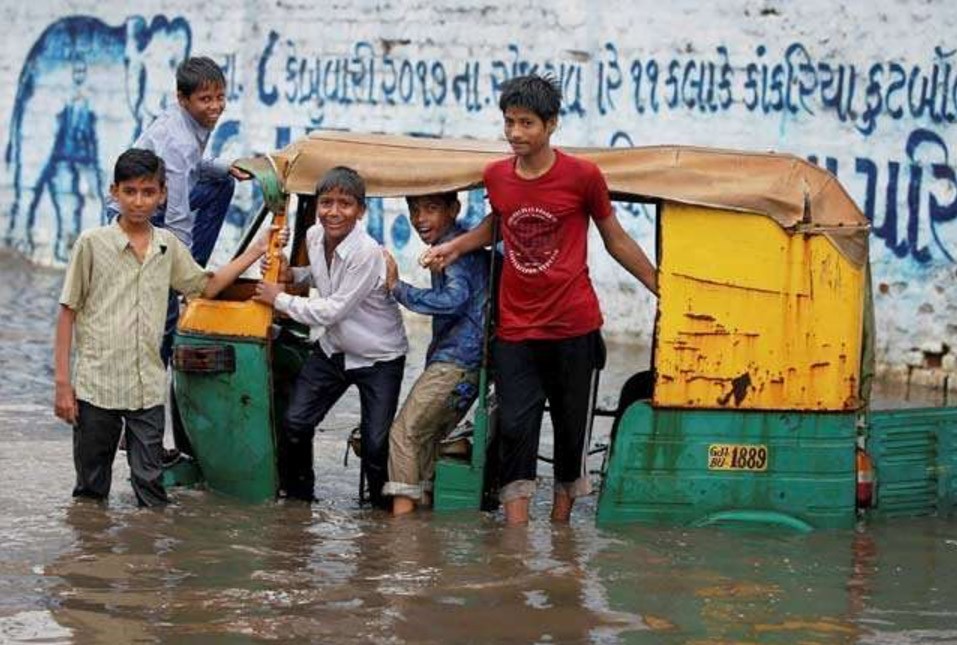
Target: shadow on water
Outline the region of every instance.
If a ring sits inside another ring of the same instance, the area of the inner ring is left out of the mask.
[[[50,359],[53,317],[62,274],[37,270],[0,254],[0,354],[5,370],[0,424],[0,642],[310,642],[717,643],[896,643],[957,642],[957,522],[927,519],[872,524],[855,531],[826,531],[806,535],[640,526],[596,528],[593,498],[582,501],[570,526],[548,524],[548,486],[544,482],[534,502],[534,520],[526,530],[505,528],[498,514],[422,515],[397,519],[356,506],[357,462],[342,467],[345,434],[357,421],[357,403],[351,396],[329,417],[317,439],[319,504],[242,505],[202,490],[175,490],[173,506],[160,512],[136,509],[125,464],[118,458],[109,505],[70,500],[72,465],[69,429],[52,419]],[[618,387],[632,372],[648,365],[648,355],[626,345],[613,345],[602,385],[602,407],[614,407]],[[427,329],[413,326],[408,386],[420,370]],[[596,439],[607,439],[608,425],[596,424]]]

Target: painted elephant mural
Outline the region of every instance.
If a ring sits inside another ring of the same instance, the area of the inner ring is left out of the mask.
[[[109,183],[110,163],[162,110],[175,94],[175,67],[189,54],[192,39],[189,23],[182,18],[169,19],[161,15],[148,20],[139,16],[130,17],[120,26],[111,26],[98,19],[85,16],[64,17],[48,26],[29,50],[21,70],[5,155],[8,172],[12,173],[14,199],[3,232],[6,245],[16,247],[34,259],[64,261],[76,236],[84,227],[101,224],[103,195]]]

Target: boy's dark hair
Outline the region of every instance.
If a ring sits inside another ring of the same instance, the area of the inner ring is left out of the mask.
[[[524,108],[534,113],[545,122],[558,116],[562,99],[562,94],[559,82],[551,75],[540,76],[535,73],[523,76],[515,77],[502,84],[499,106],[503,113],[510,107]]]
[[[142,178],[157,178],[161,187],[165,186],[166,180],[165,164],[161,158],[152,151],[147,149],[131,148],[122,153],[118,158],[114,167],[114,174],[113,183],[117,185],[125,181]]]
[[[450,206],[458,202],[458,195],[457,191],[448,191],[444,192],[432,193],[424,195],[408,196],[406,198],[407,206],[411,209],[414,200],[419,198],[428,197],[438,200],[446,206]]]
[[[201,88],[209,84],[225,87],[226,83],[224,75],[220,67],[209,57],[202,56],[186,58],[178,67],[176,73],[177,92],[182,95],[188,97]]]
[[[325,173],[316,185],[315,194],[318,197],[325,193],[338,189],[355,198],[360,205],[365,205],[366,190],[365,183],[361,176],[354,169],[344,166],[336,166]]]

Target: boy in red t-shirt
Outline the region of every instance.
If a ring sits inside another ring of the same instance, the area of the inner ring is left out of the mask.
[[[600,332],[602,317],[586,264],[588,222],[593,219],[609,254],[654,294],[656,290],[656,270],[638,244],[624,231],[613,212],[604,178],[595,164],[566,154],[550,146],[550,138],[556,128],[561,99],[561,90],[553,79],[532,75],[512,78],[503,85],[499,105],[504,115],[504,133],[515,155],[487,165],[483,178],[493,211],[476,229],[432,249],[424,260],[436,269],[447,266],[462,254],[492,243],[492,217],[499,216],[505,253],[499,298],[499,319],[493,354],[498,402],[501,449],[501,497],[509,525],[528,522],[529,502],[534,493],[539,436],[545,401],[549,402],[555,437],[555,485],[552,521],[568,522],[575,498],[591,493],[585,465],[599,371],[604,366],[605,351]]]

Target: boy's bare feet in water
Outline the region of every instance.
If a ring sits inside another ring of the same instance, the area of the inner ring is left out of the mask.
[[[504,502],[506,524],[511,525],[518,525],[527,524],[529,520],[529,509],[530,499],[526,497],[521,497]]]
[[[558,523],[569,523],[572,509],[575,500],[563,490],[556,490],[554,494],[552,511],[551,512],[551,521]]]
[[[416,507],[415,501],[412,498],[400,495],[393,496],[392,512],[393,516],[405,515],[414,511]]]

